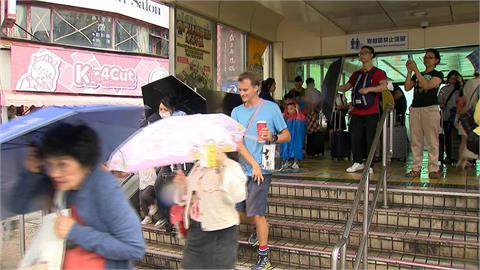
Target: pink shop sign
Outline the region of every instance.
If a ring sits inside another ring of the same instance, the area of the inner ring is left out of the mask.
[[[164,59],[87,51],[52,47],[48,46],[21,45],[13,44],[11,58],[12,66],[11,70],[12,84],[15,90],[41,92],[73,93],[86,94],[128,96],[141,96],[141,86],[164,77],[168,75],[169,59]]]

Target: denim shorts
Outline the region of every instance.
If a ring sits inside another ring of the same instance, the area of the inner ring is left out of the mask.
[[[247,197],[245,201],[236,204],[236,209],[240,212],[245,212],[248,217],[257,216],[265,216],[267,211],[267,201],[269,189],[271,183],[272,175],[270,174],[263,174],[264,180],[259,186],[253,179],[253,177],[248,177],[247,188]]]

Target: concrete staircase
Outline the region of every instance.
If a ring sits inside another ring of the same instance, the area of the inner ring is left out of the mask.
[[[385,209],[378,205],[374,215],[370,232],[369,249],[369,269],[410,269],[414,268],[439,269],[479,269],[479,220],[479,193],[468,193],[463,190],[431,188],[427,189],[417,188],[393,187],[388,190],[389,208]],[[269,243],[271,254],[272,267],[282,269],[295,269],[330,268],[330,254],[333,246],[343,232],[349,211],[357,188],[357,184],[322,181],[310,181],[274,179],[270,190],[268,212],[270,227]],[[184,241],[180,241],[163,230],[150,226],[143,226],[144,236],[147,242],[147,255],[136,265],[142,269],[150,268],[179,269]],[[256,258],[256,249],[248,245],[247,238],[254,228],[249,225],[241,225],[240,232],[238,269],[249,269]],[[351,269],[354,256],[359,244],[362,230],[362,210],[361,206],[348,245],[347,268]]]

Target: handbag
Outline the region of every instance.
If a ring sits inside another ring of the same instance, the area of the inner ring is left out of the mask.
[[[66,240],[58,238],[55,231],[55,220],[59,213],[55,212],[43,217],[43,222],[38,232],[35,236],[30,246],[27,250],[19,265],[18,269],[24,270],[29,269],[37,269],[59,270],[63,269],[63,264]],[[57,192],[54,197],[54,203],[58,210],[62,209],[61,212],[64,216],[70,213],[69,209],[63,209],[65,205],[64,192]]]
[[[467,149],[477,155],[480,155],[480,146],[479,135],[477,134],[473,131],[472,131],[468,133],[467,142]]]

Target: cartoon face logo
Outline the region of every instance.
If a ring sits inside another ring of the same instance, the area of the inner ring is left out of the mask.
[[[36,53],[31,56],[31,60],[29,65],[28,72],[22,75],[17,84],[16,89],[19,90],[35,91],[50,92],[55,92],[59,75],[59,67],[61,62],[60,58],[51,52],[46,49],[41,49]]]
[[[149,78],[149,83],[153,82],[168,76],[169,75],[168,71],[164,68],[160,68],[160,67],[155,69],[150,73]]]

